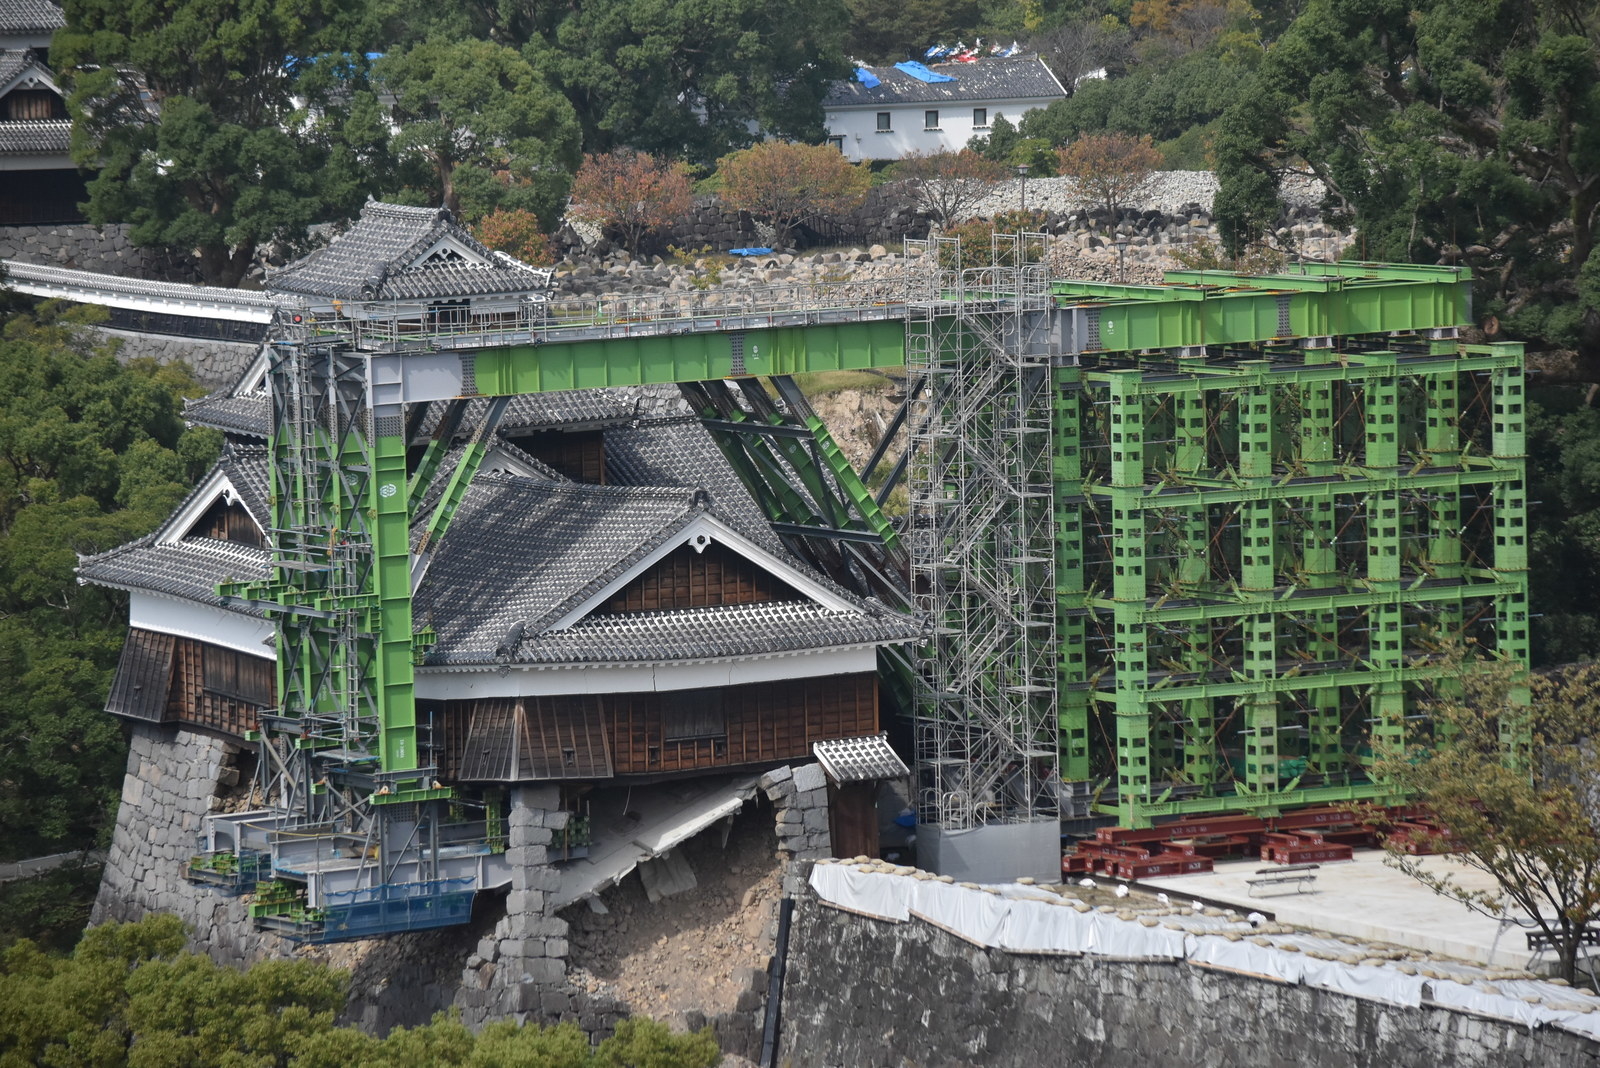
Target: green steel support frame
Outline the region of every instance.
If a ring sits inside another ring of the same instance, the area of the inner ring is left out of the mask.
[[[1441,636],[1462,635],[1519,664],[1527,658],[1525,432],[1520,347],[1459,345],[1453,328],[1471,318],[1464,270],[1340,263],[1267,278],[1175,271],[1165,287],[1050,281],[1028,238],[995,253],[991,274],[951,292],[931,267],[900,306],[869,303],[795,326],[705,321],[539,323],[527,338],[355,351],[328,338],[285,337],[272,364],[274,573],[266,583],[226,588],[226,595],[267,608],[278,626],[281,709],[263,723],[295,805],[313,821],[335,811],[315,780],[311,754],[369,792],[342,804],[439,799],[415,710],[411,532],[426,483],[447,452],[462,409],[453,404],[439,440],[408,468],[406,414],[422,403],[596,386],[666,383],[908,365],[923,389],[911,436],[910,592],[935,625],[935,641],[923,654],[918,736],[925,815],[964,805],[953,826],[985,822],[1009,800],[1021,813],[1108,814],[1131,826],[1182,813],[1259,810],[1387,794],[1366,775],[1373,746],[1429,735],[1415,699],[1441,680],[1426,655]],[[871,498],[813,419],[790,429],[722,407],[723,438],[773,519],[801,517],[845,534],[894,539]],[[425,534],[436,542],[475,471],[488,432],[479,428]],[[980,775],[950,767],[987,752]],[[927,242],[924,263],[937,266],[945,247]]]
[[[1521,351],[1519,345],[1461,346],[1451,339],[1416,335],[1307,340],[1194,354],[1145,353],[1135,367],[1081,367],[1059,371],[1057,431],[1079,427],[1075,442],[1056,444],[1057,474],[1063,507],[1057,587],[1062,619],[1085,620],[1085,638],[1070,635],[1060,647],[1063,691],[1084,694],[1085,706],[1062,700],[1064,774],[1079,777],[1099,810],[1135,827],[1172,815],[1233,810],[1274,813],[1295,805],[1389,795],[1365,774],[1374,748],[1432,736],[1416,699],[1437,683],[1439,642],[1457,636],[1520,665],[1527,658],[1526,519]]]

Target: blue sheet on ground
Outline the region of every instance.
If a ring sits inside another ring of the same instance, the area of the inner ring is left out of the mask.
[[[747,248],[738,248],[730,250],[730,254],[741,256],[747,256],[766,255],[772,253],[773,249],[766,247],[751,247]]]
[[[881,84],[879,79],[869,70],[863,67],[858,67],[855,71],[856,80],[861,83],[864,87],[869,89],[877,87]]]
[[[895,64],[895,68],[914,78],[927,83],[938,83],[956,81],[955,77],[935,72],[923,64],[912,61],[904,61]]]

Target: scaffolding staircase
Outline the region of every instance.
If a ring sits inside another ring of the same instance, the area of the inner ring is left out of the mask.
[[[907,242],[906,252],[921,266],[906,309],[906,360],[909,377],[922,383],[921,412],[910,417],[910,509],[911,573],[916,605],[933,623],[932,639],[919,651],[916,744],[919,820],[951,833],[995,825],[1053,823],[1058,817],[1057,784],[1053,483],[1051,472],[1051,324],[1047,269],[1048,238],[1042,234],[999,235],[977,258],[954,237]]]

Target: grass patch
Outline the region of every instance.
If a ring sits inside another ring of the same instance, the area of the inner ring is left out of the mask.
[[[808,398],[851,390],[866,392],[879,392],[891,389],[895,384],[889,377],[871,371],[854,370],[804,373],[793,375],[795,382]]]

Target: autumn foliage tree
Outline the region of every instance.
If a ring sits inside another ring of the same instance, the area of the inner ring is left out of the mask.
[[[1113,214],[1147,191],[1153,173],[1161,164],[1162,158],[1149,136],[1135,137],[1121,132],[1086,136],[1057,151],[1058,172],[1069,179],[1073,193],[1082,200],[1095,203]]]
[[[1509,663],[1473,663],[1463,652],[1452,651],[1443,667],[1447,684],[1428,707],[1432,736],[1377,752],[1374,776],[1426,806],[1448,834],[1436,843],[1444,850],[1455,849],[1454,865],[1440,866],[1393,848],[1388,862],[1438,893],[1486,916],[1511,919],[1551,940],[1563,978],[1573,980],[1580,949],[1600,919],[1600,828],[1595,806],[1600,764],[1596,733],[1600,720],[1600,666],[1590,664],[1529,677]],[[1495,889],[1483,890],[1459,882],[1459,866],[1490,876]]]
[[[602,155],[586,154],[574,180],[569,214],[616,234],[628,251],[637,251],[642,240],[648,234],[670,224],[689,210],[693,195],[684,165],[640,152],[618,151]]]
[[[1010,171],[1005,165],[967,149],[956,152],[943,149],[932,153],[914,153],[894,165],[891,176],[908,182],[907,189],[919,208],[943,227],[969,218],[993,191],[997,183],[1008,176]]]
[[[871,182],[867,167],[851,164],[836,148],[770,140],[721,158],[717,171],[722,181],[722,198],[727,205],[767,221],[775,229],[775,242],[787,246],[796,227],[826,215],[847,212],[862,203]]]
[[[538,266],[548,266],[553,260],[549,237],[545,234],[537,216],[528,210],[501,208],[484,215],[472,229],[474,236],[490,249],[508,254],[526,263]]]

